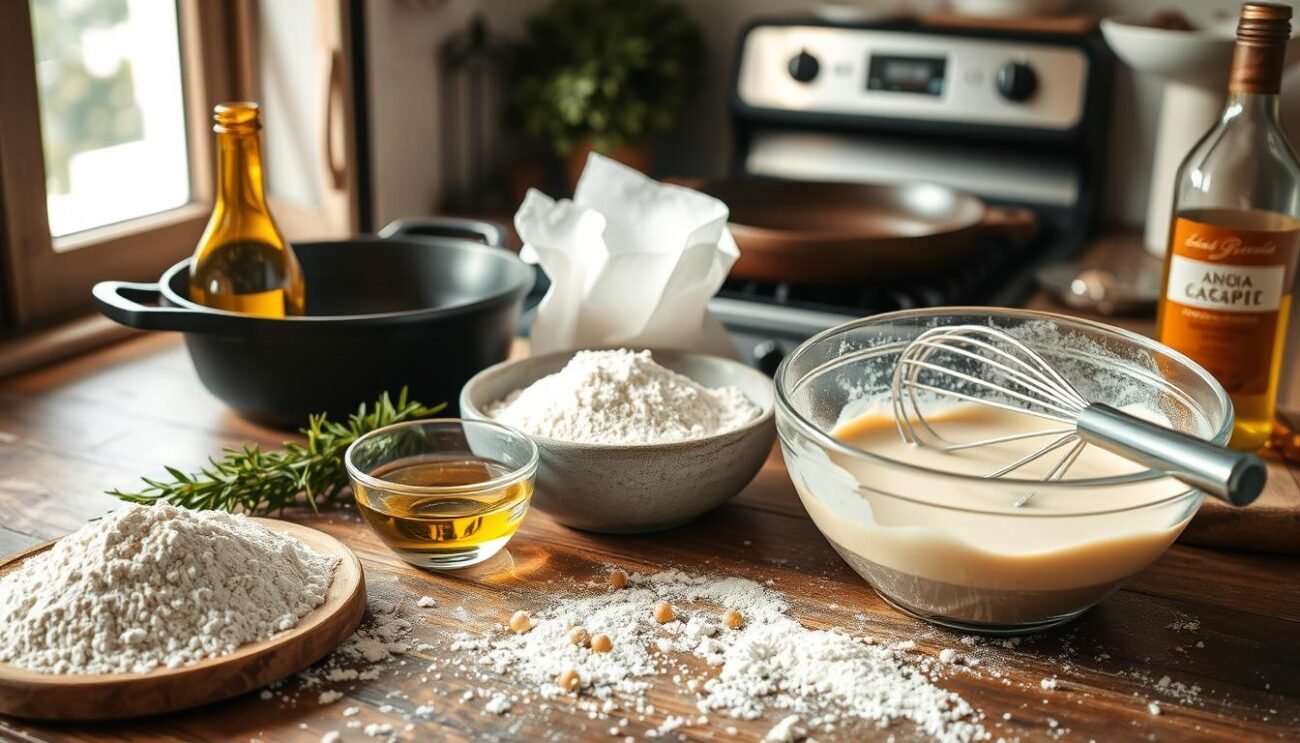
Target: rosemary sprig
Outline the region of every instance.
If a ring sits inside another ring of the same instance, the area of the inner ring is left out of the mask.
[[[397,422],[431,417],[443,409],[445,404],[429,407],[407,399],[407,390],[403,388],[394,403],[385,392],[370,410],[364,402],[346,423],[331,421],[324,414],[312,415],[306,428],[300,431],[306,438],[305,443],[285,442],[281,451],[262,451],[257,444],[244,444],[242,448],[226,448],[220,457],[209,458],[209,465],[193,473],[186,473],[174,467],[166,467],[170,480],[141,478],[145,486],[138,492],[108,491],[112,495],[125,501],[149,505],[161,502],[192,509],[212,509],[261,514],[282,510],[296,503],[300,493],[314,510],[320,500],[330,500],[348,483],[343,457],[348,445],[366,433]]]

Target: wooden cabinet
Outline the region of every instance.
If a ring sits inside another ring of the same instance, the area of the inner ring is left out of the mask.
[[[240,56],[239,83],[247,96],[259,102],[263,110],[263,133],[270,207],[280,227],[291,241],[336,238],[354,234],[360,229],[358,110],[353,88],[357,68],[351,53],[354,28],[348,0],[241,0],[237,17]]]

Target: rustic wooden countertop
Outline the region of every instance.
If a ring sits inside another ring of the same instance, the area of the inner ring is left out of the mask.
[[[1106,602],[1072,624],[1007,648],[993,642],[965,645],[960,635],[932,627],[894,611],[839,559],[806,516],[776,454],[736,500],[683,528],[648,536],[605,536],[572,531],[534,510],[504,554],[470,570],[440,575],[410,568],[377,542],[346,503],[320,514],[292,513],[288,517],[335,535],[354,549],[364,564],[371,601],[400,601],[414,619],[411,642],[421,647],[381,666],[374,680],[329,684],[347,697],[322,706],[317,693],[292,680],[266,699],[255,693],[189,712],[111,724],[48,724],[0,718],[0,737],[21,740],[319,740],[327,731],[340,730],[343,740],[369,740],[360,724],[390,724],[402,740],[609,740],[611,720],[593,719],[562,699],[543,711],[524,704],[501,716],[484,713],[482,698],[463,703],[462,696],[483,684],[458,673],[446,639],[456,632],[482,633],[517,610],[539,607],[563,584],[603,578],[611,564],[638,571],[672,567],[770,581],[790,597],[794,613],[808,627],[832,627],[886,641],[915,640],[918,653],[933,655],[949,647],[980,660],[977,666],[956,668],[936,680],[980,709],[994,738],[1029,740],[1296,740],[1300,728],[1300,558],[1178,545]],[[42,370],[0,382],[0,555],[67,533],[115,506],[105,488],[132,486],[139,474],[158,472],[163,463],[194,466],[219,448],[251,440],[274,446],[284,437],[237,419],[201,388],[176,335],[156,334],[134,339]],[[660,679],[651,693],[655,714],[632,715],[624,734],[640,737],[671,715],[696,715],[693,696]],[[692,740],[759,740],[781,715],[775,711],[757,722],[724,719],[674,732]],[[884,730],[849,726],[817,740],[912,739],[916,732],[905,722]],[[1295,470],[1275,462],[1275,469],[1296,492]],[[416,609],[416,598],[427,595],[438,600],[434,609]],[[1042,688],[1044,678],[1057,678],[1056,689]],[[501,679],[492,688],[509,691],[510,683]],[[427,667],[444,669],[440,680]]]

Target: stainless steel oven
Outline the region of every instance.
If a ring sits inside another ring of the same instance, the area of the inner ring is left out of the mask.
[[[1011,305],[1022,301],[1032,288],[1037,266],[1076,254],[1096,224],[1102,197],[1113,62],[1097,34],[1060,34],[926,27],[911,21],[869,25],[840,25],[806,19],[778,19],[753,22],[738,39],[730,107],[735,146],[731,162],[733,173],[792,179],[862,182],[932,181],[970,192],[990,202],[1030,208],[1041,225],[1035,238],[988,246],[972,260],[919,279],[897,280],[884,273],[872,284],[801,284],[730,280],[711,306],[736,336],[741,352],[754,364],[771,372],[789,349],[812,334],[850,318],[909,307],[961,304]]]

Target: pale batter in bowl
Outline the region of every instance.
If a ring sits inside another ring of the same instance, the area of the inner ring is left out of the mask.
[[[1005,310],[900,312],[859,321],[814,338],[794,353],[778,373],[778,426],[790,475],[812,519],[846,561],[894,605],[929,620],[969,630],[1000,632],[1031,631],[1069,620],[1099,602],[1164,552],[1191,518],[1204,495],[1183,484],[1094,447],[1086,448],[1064,482],[1040,483],[1033,469],[1017,473],[1018,480],[987,480],[983,476],[1016,459],[1035,444],[1024,441],[947,453],[903,443],[887,405],[888,375],[903,344],[934,325],[992,321],[1040,348],[1088,396],[1107,400],[1206,438],[1225,436],[1231,425],[1230,405],[1218,385],[1198,366],[1153,342],[1106,326],[1041,314]],[[1058,424],[978,405],[957,405],[926,417],[960,440]],[[1014,505],[1027,493],[1035,494],[1023,507]]]

